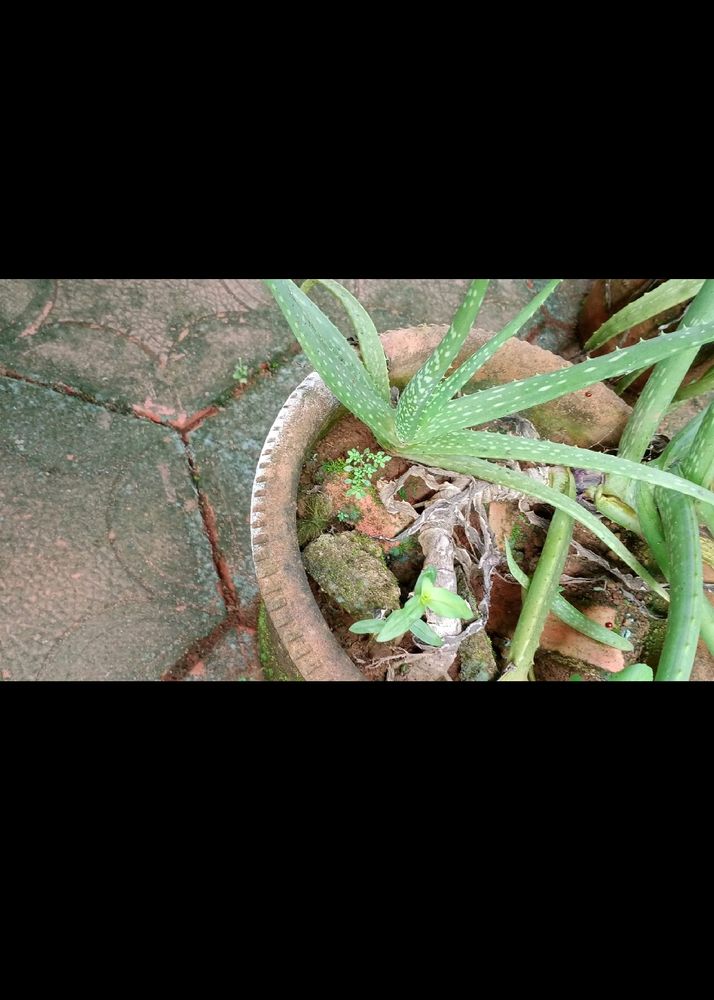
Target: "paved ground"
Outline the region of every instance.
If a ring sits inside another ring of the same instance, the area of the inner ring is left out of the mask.
[[[310,369],[267,292],[258,280],[0,280],[0,596],[0,679],[140,679],[238,680],[261,678],[256,652],[257,591],[250,558],[248,515],[253,472],[265,436],[286,397]],[[463,293],[467,279],[342,279],[370,310],[380,330],[449,320]],[[542,346],[557,350],[565,345],[586,282],[568,282],[524,333]],[[482,322],[502,326],[543,284],[543,280],[495,280],[484,307]],[[239,361],[251,370],[248,385],[240,385],[231,377]],[[317,293],[322,305],[337,318],[333,303]]]

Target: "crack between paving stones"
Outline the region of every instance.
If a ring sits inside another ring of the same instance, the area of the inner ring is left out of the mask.
[[[256,630],[245,620],[227,561],[218,544],[218,532],[215,512],[205,492],[198,484],[199,477],[195,459],[187,435],[198,428],[206,420],[220,412],[219,408],[213,405],[202,410],[181,422],[166,422],[147,412],[138,412],[133,408],[99,400],[87,393],[62,383],[47,383],[21,374],[0,364],[0,376],[49,390],[84,402],[110,412],[163,426],[177,434],[182,442],[191,480],[197,495],[204,533],[207,538],[227,615],[209,634],[196,641],[163,676],[162,680],[183,680],[200,660],[209,654],[231,629],[253,634]]]

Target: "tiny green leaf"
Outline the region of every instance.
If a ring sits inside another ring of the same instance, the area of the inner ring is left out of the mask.
[[[424,585],[427,581],[432,584],[435,583],[437,572],[435,567],[430,566],[423,569],[418,578],[414,588],[414,592],[415,596],[421,596]]]
[[[433,613],[440,616],[450,618],[459,618],[467,621],[473,619],[474,615],[466,601],[448,589],[440,587],[431,587],[429,594],[422,592],[422,599]]]
[[[401,635],[410,629],[412,622],[420,618],[424,611],[418,598],[413,597],[407,601],[403,608],[394,612],[387,618],[385,626],[380,632],[377,638],[377,642],[387,642]]]
[[[443,639],[426,623],[419,619],[411,623],[410,630],[414,636],[422,642],[440,648],[443,644]]]
[[[385,625],[386,619],[372,619],[370,620],[362,620],[357,622],[350,626],[349,631],[356,634],[366,634],[373,633],[378,634]]]

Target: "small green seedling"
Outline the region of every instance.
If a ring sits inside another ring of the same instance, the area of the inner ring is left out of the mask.
[[[413,535],[407,537],[404,541],[395,546],[388,554],[390,558],[403,558],[416,551],[419,547],[417,538]]]
[[[342,474],[345,467],[345,459],[337,459],[335,460],[328,460],[323,463],[321,467],[322,472],[326,475]]]
[[[353,507],[338,511],[337,516],[338,520],[343,523],[357,523],[361,517],[361,512],[356,508]]]
[[[358,500],[364,499],[370,491],[372,476],[380,469],[387,465],[390,459],[381,450],[374,454],[367,448],[361,453],[355,449],[351,449],[347,455],[347,461],[343,468],[348,475],[346,481],[349,487],[346,494]]]
[[[435,586],[436,570],[430,566],[419,575],[413,595],[406,603],[403,608],[393,612],[386,618],[359,621],[350,627],[350,632],[357,634],[375,634],[377,642],[387,642],[409,631],[419,640],[426,644],[438,647],[443,646],[443,639],[425,622],[421,620],[427,610],[444,617],[471,620],[474,616],[466,601],[447,589]]]
[[[232,375],[232,378],[240,384],[247,384],[249,379],[249,366],[239,358]]]

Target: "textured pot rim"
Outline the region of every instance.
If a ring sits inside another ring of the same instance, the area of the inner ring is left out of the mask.
[[[365,677],[340,646],[323,617],[313,596],[303,564],[296,531],[296,506],[298,485],[304,462],[312,446],[346,410],[316,372],[312,372],[292,392],[278,414],[266,439],[258,462],[252,490],[250,523],[253,560],[262,600],[282,646],[300,675],[307,680],[366,681]],[[447,329],[446,325],[425,325],[418,329],[423,336],[416,342],[412,336],[414,328],[390,331],[381,335],[390,364],[390,375],[398,382],[414,374]],[[515,340],[504,346],[500,352],[516,351],[533,367],[547,357],[552,371],[553,359],[557,357],[558,367],[570,367],[569,363],[547,351],[523,341]],[[600,384],[592,388],[593,394],[607,393],[615,421],[619,407],[621,418],[630,408],[610,390]],[[491,336],[492,332],[477,329],[470,336],[458,360],[463,361],[477,347],[474,338]],[[547,407],[564,405],[560,399]]]
[[[317,373],[313,372],[304,379],[290,395],[278,414],[266,439],[256,469],[251,498],[251,546],[256,575],[266,610],[292,663],[306,680],[361,681],[366,679],[335,639],[315,602],[302,562],[295,525],[297,489],[302,466],[311,447],[344,409]]]

